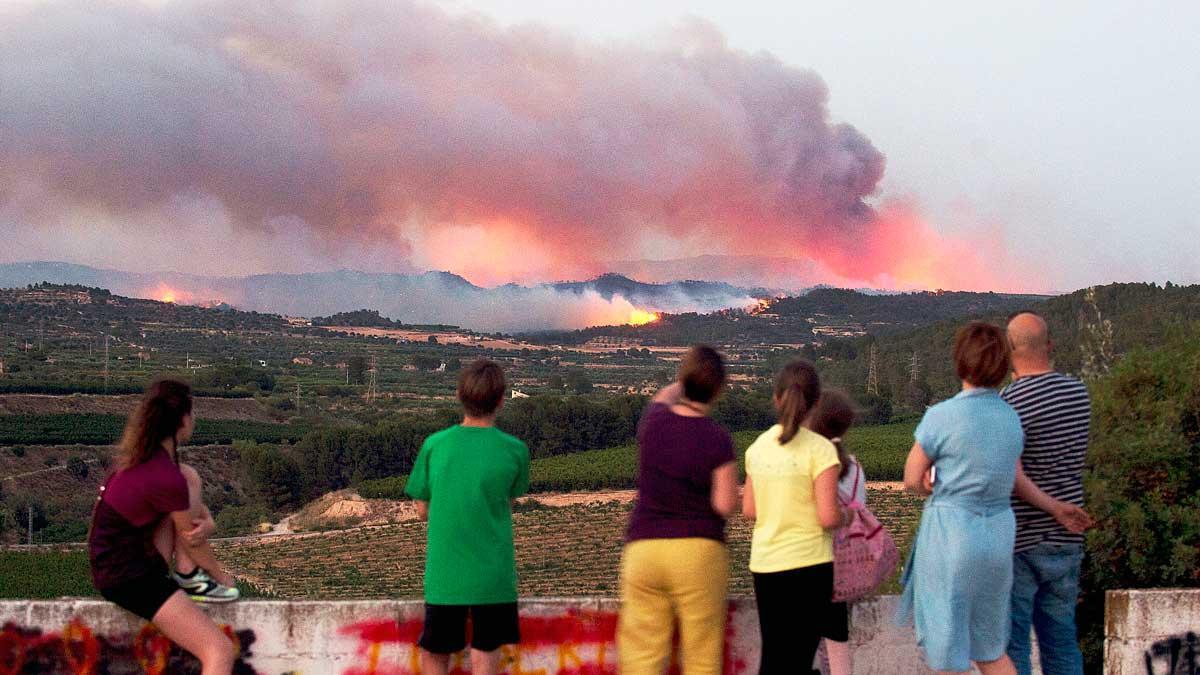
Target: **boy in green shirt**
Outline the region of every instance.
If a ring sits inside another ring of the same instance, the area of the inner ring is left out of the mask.
[[[495,428],[495,419],[503,403],[506,386],[503,370],[494,361],[479,359],[461,372],[456,393],[464,409],[464,422],[429,436],[420,450],[406,486],[422,518],[428,520],[426,567],[424,580],[425,620],[420,641],[423,674],[445,675],[451,655],[465,649],[467,617],[471,619],[472,674],[496,675],[499,671],[501,645],[519,643],[516,571],[512,530],[511,501],[528,490],[530,458],[526,444]]]

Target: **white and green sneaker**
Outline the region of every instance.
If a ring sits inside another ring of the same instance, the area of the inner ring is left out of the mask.
[[[189,575],[183,575],[172,571],[172,577],[176,582],[189,596],[194,601],[205,603],[228,603],[240,599],[240,593],[237,588],[223,585],[212,579],[203,569],[198,568]]]

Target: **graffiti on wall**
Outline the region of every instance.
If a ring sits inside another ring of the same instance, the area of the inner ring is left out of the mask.
[[[72,620],[58,632],[5,624],[0,630],[0,675],[22,675],[28,673],[43,673],[59,675],[98,675],[102,673],[144,673],[148,675],[180,674],[185,675],[199,674],[200,668],[197,660],[174,644],[148,623],[136,632],[114,635],[98,634],[80,620]],[[248,664],[255,635],[250,629],[237,631],[227,626],[222,626],[225,632],[235,646],[238,657],[234,671],[235,675],[255,675],[254,669]]]
[[[1148,675],[1197,675],[1200,671],[1200,643],[1195,632],[1189,632],[1184,635],[1175,636],[1155,643],[1145,653],[1145,661]]]
[[[569,610],[563,614],[552,616],[522,616],[520,620],[522,642],[518,645],[503,647],[502,672],[508,675],[617,675],[616,640],[617,613],[611,612]],[[417,646],[422,627],[421,619],[402,621],[381,619],[360,622],[341,628],[341,635],[356,639],[358,662],[344,671],[342,675],[420,675],[420,652]],[[728,620],[724,673],[737,675],[746,671],[746,661],[733,652],[733,622]],[[464,652],[451,658],[450,675],[466,675],[470,672],[468,655]],[[677,674],[679,669],[673,664],[670,673]]]
[[[93,628],[77,617],[58,629],[31,627],[8,623],[0,627],[0,675],[52,674],[57,675],[200,675],[198,660],[171,642],[149,623],[136,630],[110,633]],[[618,615],[611,611],[568,609],[548,615],[523,614],[520,619],[522,643],[502,648],[502,672],[508,675],[617,675],[616,632]],[[337,647],[326,653],[265,655],[261,657],[292,673],[307,672],[346,675],[419,675],[421,671],[418,643],[423,625],[422,618],[398,618],[393,614],[387,617],[361,618],[337,630]],[[257,675],[252,648],[257,638],[254,631],[221,626],[236,649],[235,675]],[[746,655],[738,653],[732,608],[727,623],[724,674],[743,675],[748,671]],[[450,675],[467,675],[470,671],[469,655],[462,652],[451,659]],[[672,663],[670,675],[679,675],[678,666]]]

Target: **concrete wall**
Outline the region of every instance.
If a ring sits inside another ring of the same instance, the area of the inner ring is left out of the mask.
[[[1106,596],[1106,623],[1105,662],[1107,675],[1195,675],[1200,672],[1200,605],[1200,589],[1110,590]]]
[[[415,644],[421,629],[422,604],[414,601],[246,601],[208,609],[240,648],[239,673],[281,674],[286,673],[353,675],[414,675],[419,672]],[[53,601],[2,601],[0,610],[0,675],[24,672],[85,674],[90,673],[196,673],[195,662],[175,648],[153,629],[110,604],[101,601],[64,599]],[[604,675],[616,673],[614,635],[618,606],[615,600],[559,599],[522,601],[523,645],[506,650],[507,672],[513,675]],[[897,598],[886,596],[855,606],[852,633],[858,675],[925,674],[911,630],[895,627],[891,621]],[[750,675],[757,672],[758,628],[752,600],[739,599],[731,602],[725,673]],[[466,672],[461,659],[458,673]]]

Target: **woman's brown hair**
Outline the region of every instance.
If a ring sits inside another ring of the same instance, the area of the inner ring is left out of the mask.
[[[851,467],[851,461],[848,453],[845,449],[843,438],[852,425],[856,416],[854,403],[848,394],[840,390],[826,390],[821,393],[819,400],[810,413],[808,427],[813,431],[829,439],[835,446],[841,466],[839,478],[844,477]]]
[[[786,364],[777,377],[774,390],[774,394],[778,404],[778,421],[784,427],[778,441],[782,444],[786,444],[796,436],[812,408],[821,397],[821,388],[819,376],[813,364],[806,360],[798,359]]]
[[[993,388],[998,387],[1008,375],[1011,368],[1011,348],[1002,330],[994,324],[977,321],[960,328],[956,335],[953,352],[953,357],[958,377],[976,387]]]
[[[726,375],[722,356],[714,349],[706,345],[694,345],[683,357],[679,366],[678,377],[682,387],[684,397],[688,400],[703,404],[711,403],[719,394],[724,384]]]
[[[138,406],[130,416],[119,444],[119,469],[131,468],[147,461],[162,447],[164,440],[174,439],[186,416],[192,412],[193,401],[191,387],[185,382],[175,379],[163,378],[151,383]]]

